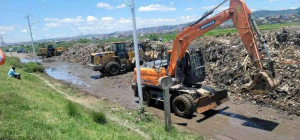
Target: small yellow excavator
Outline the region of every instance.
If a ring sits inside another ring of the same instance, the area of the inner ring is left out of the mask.
[[[230,7],[222,12],[212,17],[208,18],[214,11],[228,0],[226,0],[212,10],[204,14],[199,20],[192,24],[187,26],[183,31],[178,34],[174,40],[172,50],[168,51],[167,60],[146,63],[144,67],[140,68],[141,74],[141,79],[143,95],[143,100],[145,105],[151,105],[154,100],[159,101],[163,101],[163,96],[161,87],[159,85],[159,81],[166,76],[172,77],[173,85],[170,89],[171,98],[170,99],[172,108],[176,115],[183,117],[190,117],[194,112],[198,113],[202,113],[211,109],[219,105],[228,98],[227,90],[220,90],[210,86],[202,85],[201,83],[205,78],[205,64],[201,50],[196,50],[186,51],[192,41],[230,19],[232,20],[245,47],[252,61],[259,72],[255,75],[252,83],[248,86],[248,90],[271,90],[278,86],[279,82],[275,77],[275,72],[273,67],[274,63],[268,50],[265,40],[259,31],[251,12],[243,0],[230,0]],[[257,46],[257,37],[267,53],[269,59],[263,60],[261,58]],[[132,86],[136,97],[138,97],[137,88],[137,84],[135,83]],[[135,69],[135,81],[137,77]],[[268,65],[263,65],[264,62]]]

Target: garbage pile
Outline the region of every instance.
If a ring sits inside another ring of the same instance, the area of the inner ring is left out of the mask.
[[[91,53],[97,53],[105,51],[111,51],[110,48],[111,43],[106,43],[104,44],[76,44],[72,47],[68,48],[60,57],[59,59],[65,61],[73,62],[83,64],[81,65],[86,65],[91,62],[90,57]],[[147,40],[141,40],[139,43],[141,48],[146,53],[144,54],[149,56],[147,60],[159,59],[157,58],[164,55],[160,52],[164,52],[163,53],[168,49],[165,48],[169,48],[166,46],[170,46],[171,43],[164,43],[157,41],[152,41],[145,39]],[[128,51],[132,51],[134,50],[133,43],[132,41],[127,41],[126,43],[126,47]],[[152,59],[149,58],[154,58]]]
[[[103,48],[103,45],[97,44],[75,44],[74,46],[69,48],[60,56],[60,60],[72,62],[79,63],[83,65],[84,65],[88,64],[91,60],[90,59],[90,55],[93,53],[97,52],[101,52]]]
[[[204,83],[213,85],[222,89],[227,89],[230,91],[232,100],[246,100],[251,101],[254,103],[281,109],[293,114],[300,115],[300,47],[298,43],[300,36],[298,31],[299,27],[289,27],[286,33],[282,33],[282,30],[272,31],[264,31],[263,33],[268,41],[270,53],[275,61],[276,76],[281,82],[280,86],[275,89],[275,90],[261,94],[253,94],[243,90],[244,85],[249,83],[253,77],[252,73],[257,69],[249,63],[246,68],[242,65],[247,55],[246,51],[237,34],[230,35],[223,37],[214,38],[208,37],[204,37],[194,42],[193,45],[200,45],[200,47],[203,52],[206,65],[207,78]],[[266,58],[266,52],[260,44],[259,50],[263,58]]]

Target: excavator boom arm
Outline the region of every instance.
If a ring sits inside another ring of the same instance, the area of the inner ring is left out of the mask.
[[[187,27],[181,32],[177,35],[174,41],[170,61],[168,68],[168,72],[171,77],[175,75],[177,60],[181,60],[185,53],[190,43],[191,42],[200,36],[220,25],[230,19],[232,20],[237,30],[246,49],[252,61],[256,61],[259,63],[254,63],[256,67],[262,68],[262,65],[260,61],[260,56],[258,52],[256,41],[254,34],[252,31],[249,16],[251,16],[251,12],[243,0],[230,0],[230,8],[212,17]]]

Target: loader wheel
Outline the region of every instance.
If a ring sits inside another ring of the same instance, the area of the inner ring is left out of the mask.
[[[143,104],[149,106],[151,106],[153,102],[151,98],[151,96],[149,92],[144,90],[143,91]]]
[[[119,74],[120,70],[120,66],[119,63],[118,63],[114,61],[111,62],[110,62],[106,65],[105,69],[105,73],[111,76],[115,76],[115,75]]]
[[[173,109],[176,115],[177,115],[181,117],[187,118],[189,117],[194,113],[195,109],[195,103],[188,97],[186,96],[188,95],[183,94],[181,95],[180,95],[174,98],[174,99],[172,103]],[[188,96],[190,96],[189,94]]]
[[[47,56],[47,54],[43,53],[42,54],[42,58],[46,58]]]
[[[105,69],[102,69],[100,70],[101,74],[105,74]]]

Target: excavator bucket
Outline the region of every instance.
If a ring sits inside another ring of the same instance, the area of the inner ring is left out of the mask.
[[[195,111],[199,114],[205,112],[218,106],[228,100],[228,97],[227,90],[220,90],[222,91],[217,91],[213,93],[209,94],[207,94],[197,99],[196,100],[196,107],[197,107]]]
[[[271,72],[269,71],[262,71],[254,75],[254,79],[251,82],[246,88],[249,92],[260,94],[265,92],[266,91],[270,91],[274,89],[279,86],[279,80],[277,78],[273,77]]]

